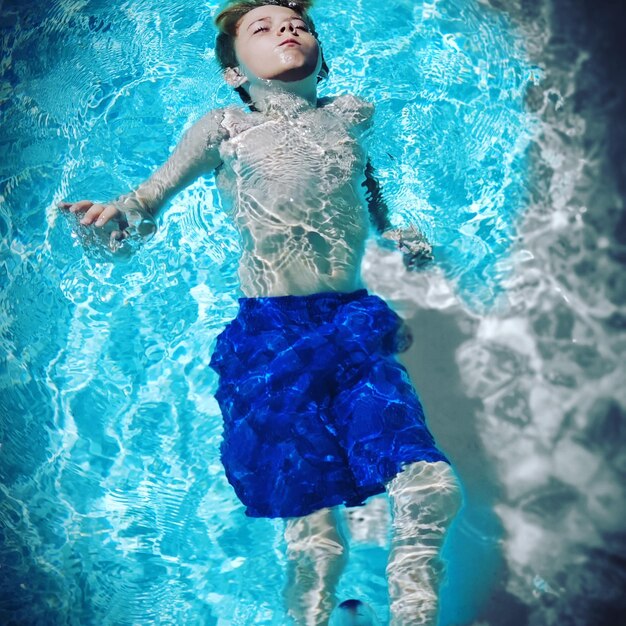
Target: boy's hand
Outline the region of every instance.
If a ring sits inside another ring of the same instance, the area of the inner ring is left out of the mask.
[[[403,260],[405,267],[409,270],[418,270],[428,265],[434,260],[432,247],[423,234],[418,231],[412,224],[409,228],[388,230],[382,234],[383,238],[395,243],[397,248],[403,253]]]
[[[72,213],[85,213],[79,222],[84,225],[89,225],[95,222],[95,226],[102,228],[113,219],[119,228],[110,230],[109,247],[114,252],[120,248],[123,240],[135,234],[144,237],[152,235],[156,230],[156,225],[150,215],[143,211],[135,209],[127,211],[121,211],[113,204],[101,204],[86,200],[74,203],[66,202],[57,203],[58,208],[65,209]]]
[[[97,226],[104,226],[107,222],[113,218],[117,218],[121,213],[114,205],[110,204],[106,205],[92,202],[88,200],[84,200],[75,203],[65,202],[58,203],[58,208],[66,209],[73,213],[77,213],[84,212],[85,214],[80,220],[80,224],[89,225],[95,221]]]

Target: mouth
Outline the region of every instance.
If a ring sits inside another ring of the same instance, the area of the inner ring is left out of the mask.
[[[287,45],[300,45],[299,42],[294,39],[286,39],[286,40],[282,42],[279,46],[280,47]]]

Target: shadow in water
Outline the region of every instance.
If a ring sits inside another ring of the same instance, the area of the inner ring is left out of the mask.
[[[447,564],[447,581],[441,589],[440,626],[463,625],[483,619],[493,625],[522,626],[527,622],[527,608],[506,591],[507,572],[501,549],[502,526],[492,507],[499,499],[500,488],[495,473],[487,457],[477,429],[477,415],[483,403],[464,394],[455,358],[456,351],[467,338],[474,324],[459,311],[449,312],[421,310],[408,323],[415,339],[409,351],[400,355],[422,400],[430,429],[439,445],[451,460],[463,484],[465,505],[450,530],[443,554]]]

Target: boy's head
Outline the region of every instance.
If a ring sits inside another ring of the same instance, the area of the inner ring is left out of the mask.
[[[219,32],[216,43],[216,56],[225,74],[225,79],[239,94],[245,103],[250,103],[250,97],[244,85],[252,77],[268,80],[278,80],[288,82],[301,80],[309,76],[321,66],[317,78],[318,82],[328,74],[328,68],[324,60],[313,22],[307,13],[312,4],[312,0],[231,0],[215,19]]]

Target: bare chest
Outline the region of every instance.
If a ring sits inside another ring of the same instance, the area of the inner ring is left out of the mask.
[[[247,120],[238,120],[230,130],[231,138],[221,145],[221,156],[226,170],[235,176],[239,184],[252,184],[256,186],[263,180],[263,186],[288,186],[296,190],[315,181],[329,192],[348,183],[365,168],[365,157],[359,142],[336,116],[323,110],[316,109],[293,117],[280,116],[268,119],[259,115],[249,115]]]

